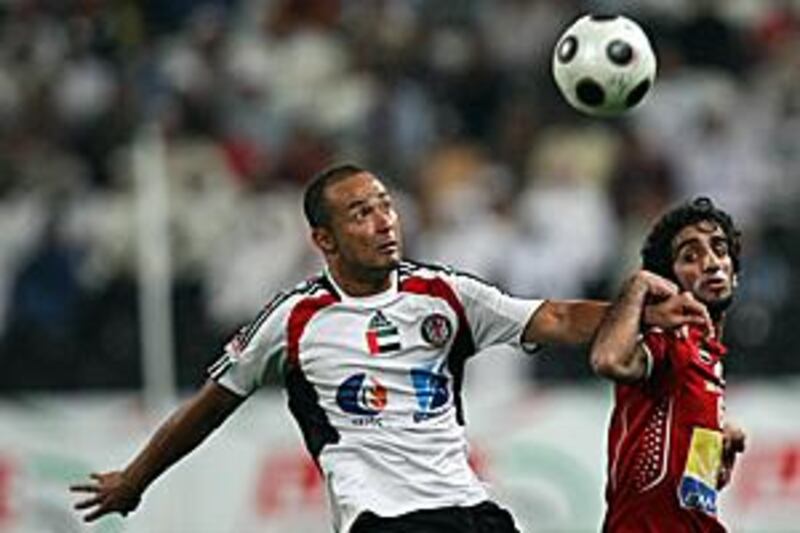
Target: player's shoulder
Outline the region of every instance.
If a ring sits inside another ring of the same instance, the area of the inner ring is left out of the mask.
[[[693,351],[692,346],[694,342],[693,337],[686,327],[666,329],[652,326],[643,331],[642,345],[653,355],[663,355],[668,353],[679,354]]]
[[[655,342],[660,343],[668,343],[673,339],[672,330],[666,329],[656,326],[646,326],[643,330],[640,336],[640,340],[647,344],[651,344]]]
[[[403,260],[398,267],[398,272],[401,278],[414,277],[423,277],[427,278],[438,277],[444,277],[452,275],[455,271],[451,266],[444,264],[423,262],[412,260]]]
[[[323,274],[307,279],[283,291],[277,293],[265,303],[251,322],[240,329],[234,340],[237,346],[244,347],[261,332],[276,332],[283,331],[286,320],[301,303],[310,299],[322,297],[334,302],[337,298],[332,286]]]
[[[324,274],[320,274],[315,276],[308,278],[285,290],[279,292],[273,296],[262,308],[262,312],[268,312],[289,311],[299,303],[309,298],[326,297],[334,300],[338,299],[338,295],[330,282]]]
[[[650,326],[643,332],[645,339],[649,338],[661,340],[662,342],[673,343],[684,341],[693,341],[699,334],[702,335],[702,330],[691,328],[687,326],[666,329],[656,326]]]
[[[404,260],[398,268],[398,270],[401,280],[411,277],[419,277],[428,279],[437,278],[443,279],[452,282],[462,281],[466,280],[488,285],[489,283],[477,275],[473,273],[453,267],[453,266],[441,263],[428,263],[410,260]]]

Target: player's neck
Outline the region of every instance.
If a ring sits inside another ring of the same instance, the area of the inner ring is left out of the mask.
[[[362,269],[349,269],[333,262],[328,264],[328,271],[333,280],[338,287],[349,296],[354,297],[361,297],[370,296],[384,292],[390,289],[392,285],[392,280],[391,271],[382,270],[378,271]]]
[[[724,327],[724,317],[714,322],[714,328],[715,336],[717,340],[721,341],[723,337]]]

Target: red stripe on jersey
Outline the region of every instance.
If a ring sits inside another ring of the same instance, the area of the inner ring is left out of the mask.
[[[295,305],[291,312],[288,320],[287,349],[288,361],[290,365],[297,365],[299,362],[299,349],[300,339],[308,323],[317,312],[336,302],[337,298],[330,294],[325,294],[321,296],[305,298]]]
[[[457,315],[459,322],[459,327],[467,327],[466,313],[464,308],[454,291],[446,282],[438,278],[427,278],[411,276],[403,280],[400,284],[400,291],[433,296],[445,300]]]

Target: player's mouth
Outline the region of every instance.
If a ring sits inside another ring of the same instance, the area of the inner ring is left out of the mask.
[[[705,289],[710,291],[716,293],[726,290],[729,287],[727,275],[723,274],[719,274],[707,278],[703,281],[701,286]]]
[[[393,241],[388,241],[379,245],[377,249],[380,253],[388,255],[396,254],[399,250],[399,245],[398,241],[392,240]]]

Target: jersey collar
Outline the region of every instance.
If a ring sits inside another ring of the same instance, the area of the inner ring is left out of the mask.
[[[696,344],[705,346],[721,357],[727,353],[727,348],[718,338],[707,338],[705,330],[698,326],[693,325],[689,327],[689,336]]]
[[[339,298],[341,302],[366,307],[372,307],[385,305],[394,301],[399,293],[398,282],[398,273],[396,268],[390,274],[390,287],[386,290],[376,294],[365,296],[353,296],[349,295],[338,285],[327,267],[324,270],[324,275],[327,280],[335,291],[335,295]]]

